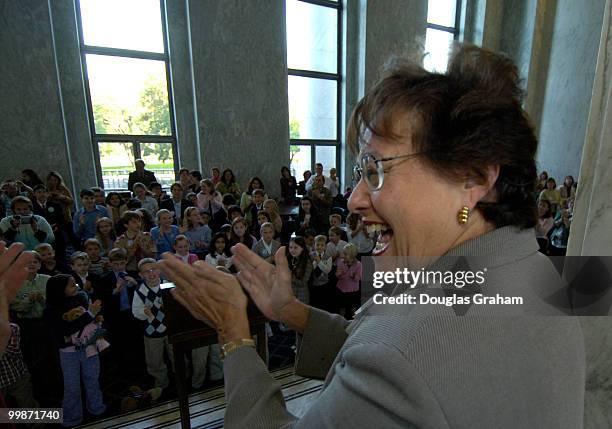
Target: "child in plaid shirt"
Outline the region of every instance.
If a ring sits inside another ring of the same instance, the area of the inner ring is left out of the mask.
[[[20,346],[21,338],[18,324],[10,323],[11,333],[8,344],[5,351],[0,359],[0,389],[6,397],[12,397],[15,401],[18,408],[35,408],[39,407],[38,402],[33,398],[31,377],[26,366],[21,351]]]
[[[144,329],[144,336],[145,356],[147,371],[155,380],[155,386],[164,389],[169,386],[168,370],[164,360],[164,351],[166,351],[171,364],[174,366],[172,348],[168,341],[165,322],[165,316],[160,286],[161,281],[160,272],[156,265],[156,261],[151,258],[144,258],[138,264],[140,277],[144,280],[135,291],[132,304],[132,312],[134,317],[142,321]]]

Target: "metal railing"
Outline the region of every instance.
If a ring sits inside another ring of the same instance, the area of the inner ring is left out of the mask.
[[[102,171],[103,181],[103,187],[106,191],[115,190],[126,190],[128,187],[129,174],[134,170],[116,169],[103,169]],[[171,184],[176,181],[174,169],[159,169],[151,168],[150,171],[154,172],[158,182],[161,184],[164,189],[169,188]]]

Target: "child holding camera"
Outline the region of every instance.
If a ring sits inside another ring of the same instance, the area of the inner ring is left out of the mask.
[[[24,244],[26,250],[32,250],[41,243],[53,243],[55,238],[51,226],[43,217],[32,214],[32,203],[30,199],[22,196],[16,196],[11,202],[11,210],[13,214],[4,218],[0,222],[0,234],[2,239],[10,243],[16,242],[20,242]]]

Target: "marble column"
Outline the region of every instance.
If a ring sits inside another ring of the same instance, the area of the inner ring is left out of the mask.
[[[425,42],[427,15],[427,0],[419,0],[371,1],[367,1],[367,10],[365,34],[365,91],[369,88],[377,79],[389,59],[395,56],[413,56]]]
[[[551,35],[551,46],[544,46],[544,51],[534,52],[533,56],[548,55],[549,61],[546,72],[540,75],[541,79],[529,82],[529,91],[536,89],[541,94],[531,98],[527,107],[533,108],[535,103],[539,103],[538,109],[542,117],[536,125],[540,141],[537,158],[539,169],[545,170],[560,183],[566,175],[577,176],[580,169],[580,158],[585,140],[586,126],[593,84],[605,0],[592,0],[578,3],[574,0],[557,0],[555,9],[542,11],[555,16],[551,27],[543,29]]]
[[[270,195],[280,195],[280,167],[289,163],[289,134],[285,21],[285,2],[262,0],[251,1],[229,0],[221,2],[217,0],[197,0],[188,2],[191,34],[192,55],[198,131],[200,137],[202,162],[205,176],[212,166],[232,167],[243,189],[251,177],[257,175],[262,179]]]
[[[395,57],[403,57],[421,61],[421,51],[425,43],[427,12],[427,0],[395,0],[391,1],[359,0],[345,0],[346,24],[346,63],[344,92],[345,96],[344,129],[342,133],[346,141],[346,124],[356,104],[379,77],[386,63]],[[344,175],[342,183],[350,185],[355,156],[343,145],[342,159],[344,164],[341,170]]]
[[[75,185],[75,194],[85,187],[92,186],[97,183],[98,177],[96,173],[95,161],[85,94],[76,18],[75,4],[73,0],[52,0],[50,6],[55,46],[55,52],[59,74],[60,89],[66,133],[65,141],[70,158],[71,172]],[[77,205],[81,202],[77,201]]]
[[[612,203],[609,196],[609,191],[612,187],[612,170],[610,166],[612,159],[612,74],[612,0],[607,0],[604,15],[592,96],[580,171],[579,184],[568,246],[568,255],[577,256],[612,255]],[[585,401],[585,428],[594,428],[612,427],[612,317],[580,317],[584,332],[587,357],[587,377]]]
[[[202,170],[200,138],[197,126],[197,114],[195,108],[195,97],[193,77],[193,62],[191,56],[191,31],[186,1],[167,1],[166,6],[168,42],[172,78],[171,80],[174,100],[174,107],[178,157],[178,164],[180,168],[187,168],[191,170]]]
[[[612,186],[612,170],[610,166],[612,159],[612,86],[612,30],[610,26],[610,11],[612,0],[607,0],[604,28],[601,34],[595,77],[586,130],[586,138],[582,153],[582,161],[580,167],[579,185],[568,247],[568,255],[612,255],[612,202],[608,193]]]
[[[346,142],[348,122],[357,103],[364,96],[365,84],[365,72],[366,54],[365,49],[367,13],[367,0],[346,0],[344,12],[344,27],[345,31],[343,37],[345,41],[345,49],[343,65],[343,92],[344,108],[342,121],[343,127],[341,134]],[[355,162],[355,154],[351,152],[346,144],[341,145],[341,159],[345,163],[341,169],[341,183],[346,184],[344,187],[352,185],[352,167]]]
[[[0,17],[0,105],[0,135],[2,140],[0,162],[0,178],[21,177],[20,170],[30,167],[44,176],[50,170],[58,170],[71,187],[69,155],[66,145],[67,139],[64,128],[54,45],[52,35],[50,7],[47,1],[33,0],[3,2]]]

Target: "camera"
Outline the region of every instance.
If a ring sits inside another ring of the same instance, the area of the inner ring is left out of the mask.
[[[21,224],[31,224],[32,222],[32,217],[31,215],[29,216],[21,216],[20,221]]]
[[[32,222],[32,217],[31,215],[29,216],[13,215],[12,219],[15,221],[19,222],[21,224],[31,224]]]

